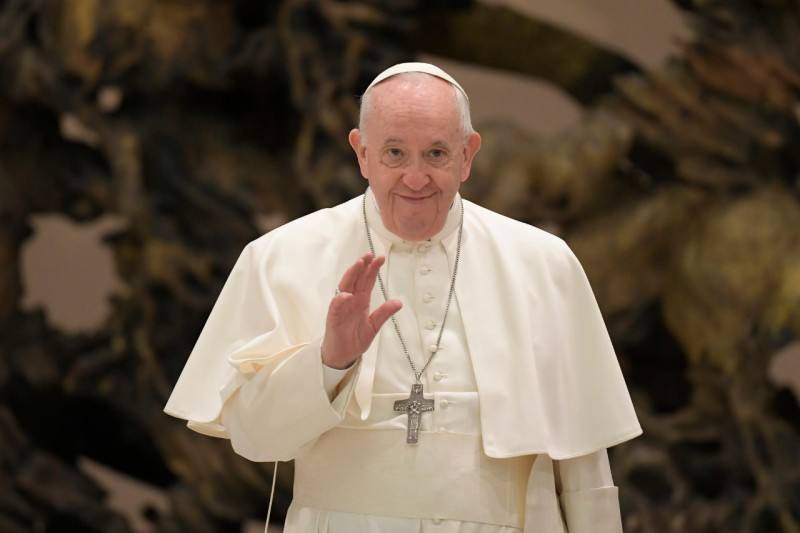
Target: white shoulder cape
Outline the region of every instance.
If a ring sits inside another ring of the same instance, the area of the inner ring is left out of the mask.
[[[478,388],[484,452],[494,458],[544,453],[555,460],[579,456],[626,441],[642,433],[597,303],[580,263],[562,239],[532,226],[510,219],[465,200],[462,258],[456,285],[456,298],[461,311]],[[361,196],[334,207],[316,212],[281,226],[249,243],[238,258],[193,349],[164,410],[167,414],[187,420],[192,429],[222,438],[228,435],[218,419],[224,402],[258,365],[278,364],[283,356],[323,335],[327,308],[342,273],[359,257],[369,250],[361,218]],[[376,356],[375,342],[360,360],[354,396],[365,419],[369,414]],[[381,301],[377,287],[373,294],[373,307]]]

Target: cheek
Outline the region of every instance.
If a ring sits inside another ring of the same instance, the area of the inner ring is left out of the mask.
[[[370,187],[379,194],[383,196],[388,196],[393,189],[397,187],[401,174],[395,171],[388,169],[381,165],[375,165],[369,169],[369,177]]]
[[[463,169],[460,165],[453,165],[453,166],[438,172],[435,179],[439,188],[444,191],[452,191],[458,189],[461,182],[462,181]]]

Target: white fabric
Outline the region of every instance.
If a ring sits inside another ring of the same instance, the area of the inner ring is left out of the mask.
[[[582,268],[564,241],[537,228],[511,220],[464,200],[465,212],[463,254],[456,287],[480,400],[481,432],[484,452],[494,458],[543,453],[557,460],[581,456],[632,438],[642,433],[601,315]],[[192,429],[224,438],[228,434],[219,417],[223,403],[252,373],[265,366],[274,368],[323,333],[328,302],[342,273],[368,249],[361,219],[361,196],[331,209],[324,209],[279,227],[248,244],[234,266],[164,410],[169,414],[189,421]],[[351,371],[356,379],[352,390],[365,420],[370,414],[378,343],[374,341]],[[442,241],[450,256],[455,246],[454,233]],[[373,293],[373,309],[382,301],[377,288]],[[376,253],[385,254],[384,245],[377,239]],[[275,459],[261,449],[262,460]]]
[[[622,528],[619,510],[617,487],[603,483],[612,484],[610,472],[596,480],[597,488],[584,487],[580,490],[576,488],[559,496],[553,493],[550,486],[552,479],[547,476],[552,473],[548,456],[537,456],[537,462],[543,463],[543,468],[532,469],[529,475],[528,492],[526,503],[526,524],[522,530],[526,533],[565,533],[567,529],[571,533],[622,533]],[[516,527],[439,518],[413,518],[375,515],[331,510],[298,505],[293,501],[286,518],[284,533],[310,532],[349,533],[383,532],[412,533],[442,532],[451,533],[508,533],[521,531]],[[602,450],[581,458],[583,464],[608,462],[606,450]],[[441,499],[443,506],[462,497],[461,487],[452,487],[447,494],[451,499]],[[575,465],[565,466],[574,459],[561,461],[561,472],[572,469]],[[559,505],[565,509],[562,516]],[[347,484],[343,483],[342,488],[347,490]],[[579,474],[585,481],[587,475]]]
[[[350,369],[336,369],[323,364],[323,381],[324,389],[329,398],[332,399],[336,387],[342,380],[349,370]]]
[[[393,517],[378,517],[369,515],[304,508],[299,508],[296,512],[290,513],[286,519],[284,533],[299,531],[318,533],[514,533],[520,531],[516,528],[497,526],[487,524],[439,519],[413,519]]]
[[[284,358],[278,364],[262,366],[255,374],[243,375],[244,383],[233,392],[226,402],[221,418],[234,450],[245,458],[255,461],[290,460],[312,446],[320,435],[341,423],[352,392],[352,387],[345,387],[331,402],[324,391],[319,338]]]
[[[552,495],[552,469],[532,469],[533,455],[500,460],[487,457],[481,450],[478,396],[457,299],[452,303],[439,352],[423,376],[427,396],[435,401],[435,411],[423,416],[419,446],[405,444],[406,415],[392,411],[393,401],[406,397],[412,377],[393,328],[382,328],[370,416],[362,421],[358,407],[351,402],[342,422],[319,437],[296,458],[294,499],[286,519],[285,533],[388,531],[475,531],[483,533],[504,533],[523,530],[527,513],[532,524],[541,524],[543,516],[562,524],[557,501]],[[383,229],[375,204],[369,204],[374,239],[381,239],[388,252],[383,274],[390,296],[401,298],[405,307],[396,315],[414,360],[421,368],[435,343],[453,262],[439,238],[456,229],[452,215],[442,232],[426,243],[407,243]],[[223,420],[230,433],[234,448],[256,448],[270,436],[258,432],[263,413],[241,406],[240,396],[257,397],[264,388],[264,381],[255,379],[246,383],[223,407]],[[563,461],[565,490],[574,491],[613,486],[605,449],[591,455]],[[303,388],[305,379],[285,365],[268,376],[272,386],[284,390]],[[349,372],[322,366],[324,391],[332,398],[337,382]],[[550,496],[535,502],[542,510],[525,511],[528,486],[544,486]],[[583,518],[582,511],[589,503],[572,506],[567,522],[592,522],[595,532],[618,531]],[[293,402],[290,411],[298,420],[317,420],[313,410]],[[613,497],[604,502],[606,515],[618,512],[618,502]],[[320,357],[316,341],[297,353],[314,352],[307,359]]]
[[[379,429],[377,423],[361,430],[347,426],[347,422],[321,436],[313,447],[295,459],[294,499],[290,510],[304,507],[378,516],[404,517],[412,520],[431,519],[476,522],[521,529],[524,523],[527,481],[533,459],[532,455],[501,459],[488,458],[482,451],[479,436],[460,433],[448,426],[444,431],[435,427],[427,429],[420,436],[419,444],[412,446],[405,443],[405,428]],[[398,395],[393,398],[385,398],[387,412]],[[459,417],[443,413],[439,420]]]
[[[641,433],[602,319],[580,265],[562,239],[490,212],[465,200],[464,245],[456,292],[460,331],[446,330],[442,350],[426,375],[428,391],[435,372],[462,380],[456,388],[438,391],[438,395],[472,392],[474,405],[479,405],[480,436],[474,435],[488,459],[537,455],[527,480],[525,531],[564,531],[551,456],[562,468],[574,458],[592,455]],[[229,437],[236,452],[254,461],[303,459],[326,434],[334,435],[345,418],[371,424],[380,414],[378,395],[398,392],[398,377],[405,371],[402,390],[409,388],[409,370],[385,372],[377,360],[387,327],[338,384],[327,383],[319,349],[328,302],[343,271],[367,249],[359,197],[332,209],[323,210],[278,228],[247,245],[238,259],[191,354],[164,411],[187,420],[191,429],[215,436]],[[615,487],[592,481],[593,490],[571,490],[565,483],[562,501],[567,517],[576,512],[571,533],[618,531],[619,514]],[[432,313],[417,308],[417,326],[402,325],[417,333],[417,347],[427,343],[426,319],[439,320],[434,304]],[[447,363],[448,343],[462,344],[459,368],[473,371],[457,373],[436,366]],[[456,232],[443,230],[441,257],[454,258]],[[561,469],[563,479],[597,479],[590,474],[567,474]],[[388,252],[384,238],[374,239],[379,256]],[[390,254],[389,265],[402,265],[403,255]],[[446,274],[440,266],[416,277]],[[382,301],[377,287],[373,294],[372,308]],[[431,434],[447,434],[437,424]],[[403,359],[395,357],[388,364],[405,364]],[[407,286],[397,290],[411,295]],[[423,289],[415,297],[426,299]],[[444,307],[442,295],[435,304]],[[440,292],[443,283],[432,283]]]
[[[402,73],[417,72],[424,73],[438,77],[453,84],[464,96],[469,101],[468,95],[461,85],[451,76],[439,67],[428,63],[418,62],[408,62],[393,65],[376,76],[364,92],[366,93],[369,89],[388,78]]]
[[[613,485],[605,448],[586,456],[554,462],[561,477],[554,479],[549,457],[540,454],[528,474],[524,531],[532,533],[565,531],[554,485],[564,485],[560,500],[571,533],[619,533],[621,529],[616,489]],[[296,502],[289,509],[284,532],[336,532],[359,533],[368,531],[509,533],[519,528],[441,518],[410,518],[363,514],[305,506]],[[222,418],[231,432],[231,442],[237,451],[260,447],[269,451],[273,444],[271,431],[257,431],[272,412],[250,408],[238,399],[243,392],[252,397],[264,392],[266,382],[281,390],[290,390],[304,383],[302,365],[294,361],[271,372],[261,372],[256,378],[269,374],[269,380],[250,379],[226,402]],[[325,439],[341,429],[332,427],[318,442],[297,449],[298,465],[295,480],[295,497],[304,498],[303,487],[324,488],[336,481],[338,490],[348,492],[351,498],[359,495],[352,481],[338,482],[343,473],[324,471],[307,459],[321,460],[320,456],[334,456],[338,460],[332,465],[342,467],[347,473],[355,470],[345,466],[350,459],[342,456],[342,451],[317,446],[320,441],[342,442],[340,438]],[[431,443],[431,438],[450,437],[462,438],[472,430],[478,418],[460,416],[454,406],[468,402],[468,394],[438,393],[436,397],[439,420],[423,417],[424,443]],[[376,408],[367,421],[360,421],[357,411],[351,411],[348,421],[361,429],[370,428],[381,434],[389,430],[391,439],[374,445],[404,449],[402,442],[405,426],[402,418],[379,416],[395,398],[385,394],[376,395]],[[331,407],[327,402],[307,399],[302,395],[291,398],[289,411],[303,424],[295,424],[285,429],[281,440],[299,441],[293,435],[299,431],[308,431],[310,424],[321,433],[326,423],[318,413],[329,413]],[[318,340],[297,352],[287,360],[305,360],[306,364],[323,369]],[[439,498],[440,508],[446,510],[450,504],[470,502],[459,484],[453,499]],[[390,478],[376,454],[364,453],[375,468],[385,474],[383,481]],[[334,406],[347,394],[347,383],[352,384],[352,377],[345,373],[345,387],[337,394]],[[458,402],[443,409],[440,404],[444,398],[453,402],[455,397]],[[365,452],[363,437],[356,452]],[[439,432],[434,429],[445,425],[450,432]],[[448,464],[453,461],[437,457],[439,463]],[[447,445],[453,449],[460,449],[451,441]],[[425,448],[439,452],[439,446]],[[582,523],[590,529],[577,529]],[[519,466],[514,473],[525,473]],[[490,498],[481,505],[492,503]],[[254,439],[261,442],[242,442]],[[344,451],[355,447],[345,446]],[[403,483],[391,483],[395,487]]]
[[[434,401],[435,411],[423,415],[419,445],[409,446],[405,441],[407,414],[393,411],[393,402],[407,397],[414,378],[393,328],[381,329],[370,416],[362,421],[358,407],[352,403],[341,423],[321,436],[309,450],[295,458],[295,497],[287,518],[287,533],[325,530],[325,521],[341,525],[340,531],[382,530],[390,527],[419,530],[423,523],[447,522],[448,528],[475,527],[481,523],[484,531],[520,530],[524,525],[527,482],[533,456],[497,459],[486,457],[481,448],[478,394],[457,301],[452,301],[439,351],[422,377],[426,396]],[[373,203],[369,205],[374,239],[381,239],[389,254],[382,274],[390,296],[399,298],[405,305],[396,316],[413,360],[421,369],[435,344],[444,310],[453,261],[439,239],[457,230],[459,212],[453,209],[443,230],[428,242],[410,243],[395,237],[384,229]]]
[[[605,449],[588,455],[558,461],[554,461],[554,468],[556,489],[558,493],[571,492],[613,486],[609,461]]]

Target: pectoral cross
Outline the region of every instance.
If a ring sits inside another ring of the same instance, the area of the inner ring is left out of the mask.
[[[394,401],[394,411],[406,411],[408,416],[407,441],[408,444],[414,444],[418,443],[418,433],[420,428],[421,414],[424,412],[434,411],[434,400],[430,399],[425,399],[423,395],[423,385],[419,383],[414,383],[412,387],[410,395],[408,399]]]

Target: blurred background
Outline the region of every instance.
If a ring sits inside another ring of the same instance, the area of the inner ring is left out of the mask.
[[[496,0],[447,2],[416,0],[0,0],[0,532],[240,532],[262,528],[273,464],[255,464],[235,456],[228,443],[196,434],[161,411],[234,261],[246,243],[284,222],[360,194],[364,188],[345,136],[357,119],[358,96],[377,73],[395,62],[419,59],[436,63],[459,79],[471,96],[474,122],[485,140],[464,197],[566,238],[584,265],[604,314],[645,434],[610,451],[627,532],[800,532],[800,3],[796,0]],[[273,519],[278,532],[291,496],[291,466],[282,466]]]

